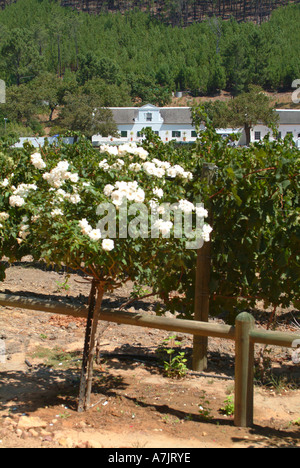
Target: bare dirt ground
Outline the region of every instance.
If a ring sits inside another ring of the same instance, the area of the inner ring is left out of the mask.
[[[226,91],[222,91],[218,94],[207,96],[193,97],[189,95],[185,95],[181,97],[174,97],[171,102],[170,106],[177,106],[181,107],[186,106],[191,106],[198,105],[204,102],[217,100],[222,101],[227,101],[233,98],[232,94]],[[286,92],[266,92],[270,99],[273,106],[277,108],[294,109],[300,109],[300,104],[293,103],[292,96],[294,90]]]
[[[0,448],[227,448],[300,447],[300,395],[299,382],[300,368],[291,361],[291,351],[285,348],[272,348],[273,386],[267,387],[256,385],[255,390],[254,427],[242,429],[234,426],[233,417],[225,414],[221,410],[234,389],[234,342],[217,339],[209,339],[208,371],[201,373],[189,371],[185,378],[178,380],[164,377],[156,349],[173,333],[150,329],[102,322],[99,328],[101,334],[101,364],[95,366],[92,400],[92,407],[85,413],[77,413],[78,394],[85,329],[85,320],[0,306],[0,344],[5,345],[5,356],[0,364]],[[21,294],[33,293],[41,297],[66,297],[71,301],[86,303],[90,286],[77,275],[71,275],[68,286],[64,285],[64,274],[37,268],[28,262],[8,268],[6,281],[0,284],[0,291]],[[118,307],[130,298],[130,285],[105,298],[105,306]],[[292,331],[291,321],[295,318],[299,319],[299,312],[291,309],[280,313],[279,329]],[[154,314],[155,298],[129,304],[128,310]],[[190,358],[192,351],[192,336],[177,334],[181,349]],[[258,326],[266,326],[266,316],[257,309],[254,314]]]

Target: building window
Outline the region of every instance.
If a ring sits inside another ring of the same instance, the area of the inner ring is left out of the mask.
[[[146,113],[146,121],[148,122],[152,122],[152,113]]]
[[[256,141],[262,140],[261,139],[261,132],[257,131],[255,131],[255,133],[254,137]]]
[[[277,139],[281,139],[282,137],[282,132],[280,131],[279,130]]]
[[[180,138],[181,136],[181,132],[179,131],[172,131],[172,138]]]
[[[121,137],[123,138],[127,138],[128,134],[128,132],[126,131],[121,131]]]
[[[197,132],[196,131],[192,131],[191,133],[191,137],[193,138],[197,138]]]

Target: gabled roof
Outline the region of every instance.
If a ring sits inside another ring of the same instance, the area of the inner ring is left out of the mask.
[[[188,107],[157,107],[151,104],[147,104],[139,108],[137,107],[110,107],[116,124],[133,124],[138,116],[139,112],[143,111],[159,110],[165,124],[187,124],[191,125],[192,123],[191,109]],[[279,116],[279,124],[284,125],[300,125],[300,110],[292,109],[276,109]]]
[[[294,110],[288,109],[276,109],[276,110],[279,115],[279,124],[284,125],[284,124],[289,125],[287,124],[294,125],[300,125],[300,110],[298,109],[292,109]]]
[[[123,107],[125,108],[109,108],[112,112],[114,120],[115,120],[116,124],[133,124],[138,115],[139,111],[139,108],[127,108]]]
[[[166,107],[160,109],[160,112],[165,124],[192,124],[191,109],[188,107]]]
[[[112,112],[116,124],[132,124],[138,116],[140,111],[147,111],[156,110],[160,111],[161,116],[165,124],[192,124],[191,111],[190,107],[164,107],[160,108],[155,106],[151,104],[147,104],[139,108],[135,107],[111,107],[110,109]]]

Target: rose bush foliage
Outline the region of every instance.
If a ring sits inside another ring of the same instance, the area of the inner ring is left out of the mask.
[[[194,146],[178,146],[174,143],[165,144],[148,129],[141,149],[127,147],[122,155],[114,148],[102,148],[100,155],[84,137],[80,138],[75,145],[46,146],[40,150],[41,159],[37,156],[32,160],[35,150],[28,145],[22,150],[10,150],[7,145],[0,148],[1,179],[0,194],[0,213],[9,213],[9,218],[0,220],[2,226],[0,240],[2,254],[13,260],[29,254],[36,259],[42,258],[57,265],[66,264],[73,268],[82,268],[89,274],[102,275],[113,286],[130,278],[138,284],[150,286],[164,301],[168,310],[180,312],[182,317],[192,317],[194,304],[194,284],[197,253],[195,249],[186,249],[186,238],[163,238],[162,232],[168,233],[171,225],[161,223],[159,239],[106,239],[106,247],[97,229],[99,218],[97,208],[101,202],[111,202],[117,207],[123,196],[132,198],[129,204],[144,200],[148,206],[162,210],[161,203],[179,203],[186,210],[200,202],[205,204],[198,214],[212,216],[213,229],[211,250],[210,313],[216,315],[221,314],[230,323],[240,311],[254,308],[258,299],[267,307],[290,306],[299,307],[300,250],[299,211],[299,151],[290,139],[258,142],[247,148],[234,147],[230,138],[224,140],[216,133],[203,109],[199,108],[193,110],[195,126],[205,121],[206,128]],[[203,162],[214,163],[219,169],[210,186],[202,176]],[[36,185],[38,189],[27,187],[26,203],[19,207],[12,207],[9,202],[11,196],[22,196],[22,183]],[[51,179],[60,186],[59,177],[52,177],[64,161],[68,162],[65,172],[66,177],[61,187],[53,187],[48,183]],[[12,186],[19,187],[19,193],[13,194]],[[210,235],[209,228],[203,235],[206,241]],[[211,223],[210,218],[203,218],[206,222]]]
[[[153,287],[154,292],[160,292],[159,277],[170,270],[170,283],[168,289],[172,290],[172,272],[178,269],[187,255],[195,256],[195,252],[186,252],[186,237],[174,238],[172,217],[164,221],[164,204],[175,204],[179,210],[192,212],[203,220],[203,240],[209,240],[210,228],[204,221],[208,212],[203,208],[197,208],[185,198],[186,188],[192,181],[193,175],[181,165],[170,163],[164,155],[160,159],[154,147],[146,149],[132,144],[119,146],[103,146],[100,150],[94,149],[87,139],[80,137],[74,145],[46,145],[38,151],[26,143],[23,150],[7,150],[3,156],[5,163],[0,182],[0,223],[1,253],[11,261],[31,254],[35,260],[43,260],[58,266],[65,265],[70,268],[80,270],[104,283],[106,289],[112,288],[126,281],[145,282]],[[100,223],[104,214],[101,210],[104,203],[115,210],[117,229],[119,225],[124,200],[127,204],[128,216],[126,227],[137,219],[139,204],[147,207],[149,215],[155,215],[156,237],[152,237],[150,219],[145,235],[136,237],[132,235],[119,237],[118,233],[111,238]],[[130,212],[132,206],[136,210]]]

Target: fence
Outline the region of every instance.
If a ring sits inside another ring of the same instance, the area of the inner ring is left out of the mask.
[[[249,314],[245,312],[238,315],[234,326],[224,325],[191,320],[150,316],[139,313],[130,313],[116,310],[102,309],[100,319],[104,321],[143,327],[153,328],[190,334],[196,337],[216,337],[235,341],[235,417],[234,422],[237,427],[248,427],[253,425],[254,351],[254,344],[258,343],[286,347],[294,347],[295,343],[299,343],[300,334],[287,333],[272,331],[266,331],[256,328],[254,324],[254,318]],[[33,297],[23,297],[6,294],[0,294],[0,305],[70,316],[87,318],[89,309],[55,301],[38,300]]]

